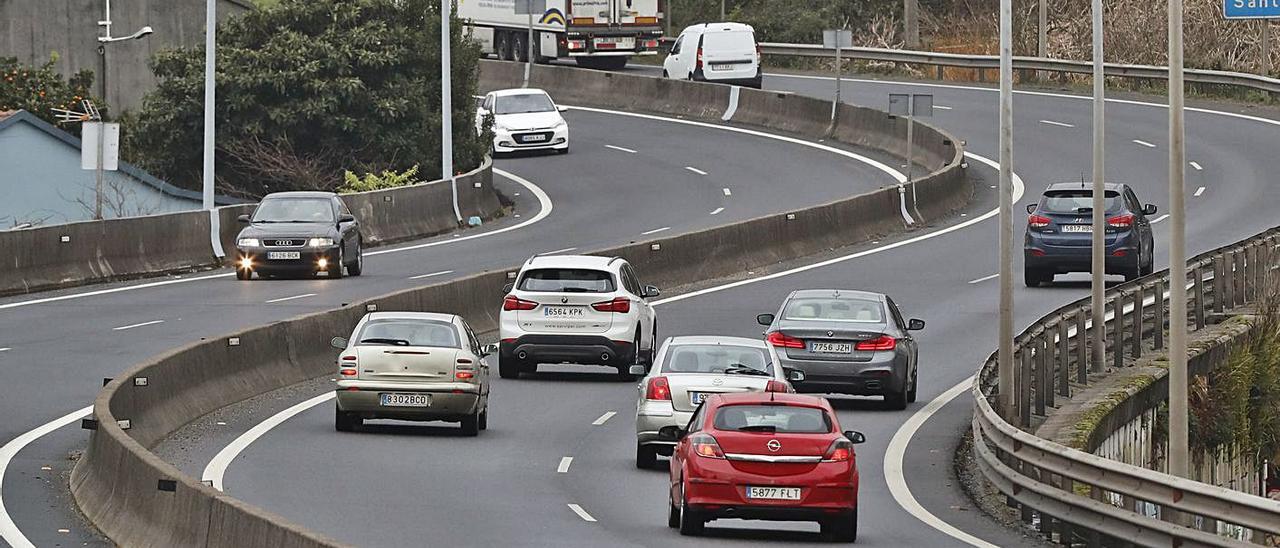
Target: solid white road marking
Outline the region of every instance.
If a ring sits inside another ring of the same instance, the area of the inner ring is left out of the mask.
[[[969,545],[982,548],[997,548],[996,546],[971,535],[938,518],[922,506],[910,491],[904,473],[904,458],[906,449],[912,438],[924,423],[942,408],[968,389],[972,385],[973,377],[969,377],[952,387],[917,411],[900,427],[891,440],[885,454],[883,468],[890,492],[899,505],[929,526]]]
[[[1156,145],[1142,140],[1137,139],[1133,139],[1132,142],[1139,145],[1150,148],[1156,148]]]
[[[718,208],[710,212],[710,215],[716,215],[722,212],[724,210],[723,206]]]
[[[0,448],[0,538],[7,542],[14,548],[34,548],[34,546],[17,527],[4,507],[3,491],[3,482],[5,471],[17,453],[31,443],[47,434],[73,423],[89,415],[92,411],[92,405],[72,412],[62,417],[23,434],[10,441]]]
[[[141,323],[117,327],[112,329],[116,331],[121,331],[128,330],[136,328],[164,323],[166,320],[155,320]]]
[[[1188,162],[1191,167],[1198,171],[1203,169],[1201,165],[1194,161]]]
[[[1158,223],[1167,219],[1169,216],[1168,214],[1164,214],[1151,221],[1152,223],[1153,224]]]
[[[454,272],[453,270],[446,270],[444,271],[436,272],[427,274],[419,275],[408,278],[414,280],[450,274]]]
[[[1040,123],[1061,127],[1068,128],[1074,128],[1075,126],[1071,124],[1049,120],[1040,120]]]
[[[708,175],[708,172],[699,169],[691,166],[686,166],[685,169],[687,170],[703,176]]]
[[[936,103],[933,107],[934,109],[945,110],[951,110],[954,108],[953,107],[941,105],[936,105]]]
[[[731,189],[730,189],[726,187],[722,189],[724,195],[727,196],[731,196],[732,194]]]
[[[970,284],[975,284],[994,279],[999,278],[999,273],[977,279],[967,282]]]
[[[1205,191],[1207,187],[1201,186],[1195,191],[1194,196],[1197,197],[1201,196]]]
[[[287,297],[279,298],[265,301],[265,303],[275,303],[282,302],[315,296],[315,293],[309,293]]]
[[[573,460],[573,457],[567,456],[562,458],[557,467],[557,473],[567,473]]]
[[[249,445],[276,426],[299,413],[336,397],[334,391],[328,391],[320,395],[290,407],[266,419],[238,437],[216,454],[205,468],[202,474],[202,481],[209,481],[215,489],[223,490],[223,479],[228,465]]]
[[[4,352],[9,351],[13,348],[7,347],[3,347],[5,348],[0,348],[0,352]]]
[[[665,231],[670,230],[671,227],[663,227],[647,231],[640,233],[643,235],[649,235]]]
[[[608,411],[601,416],[592,423],[592,425],[599,426],[604,424],[611,418],[617,414],[616,411]]]
[[[638,151],[627,148],[611,145],[604,145],[608,148],[616,150],[623,152],[635,154]]]
[[[590,522],[596,522],[597,520],[589,514],[580,506],[576,504],[570,503],[567,506],[575,513],[581,518],[585,521]]]
[[[552,255],[564,253],[576,250],[578,247],[570,247],[566,248],[556,250],[544,252],[538,255]]]

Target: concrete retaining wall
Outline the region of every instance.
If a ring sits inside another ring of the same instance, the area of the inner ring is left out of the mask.
[[[5,268],[0,271],[0,296],[69,286],[216,266],[220,264],[210,245],[210,217],[204,210],[169,214],[82,222],[20,230],[0,231],[0,256]],[[448,182],[435,182],[387,190],[346,195],[342,198],[361,222],[367,245],[373,246],[429,236],[457,228],[452,206],[451,190]],[[490,220],[501,212],[502,206],[493,187],[491,162],[487,160],[484,165],[458,178],[459,205],[464,217],[474,215]],[[236,236],[243,227],[237,221],[238,215],[252,213],[254,205],[219,207],[220,236],[224,251],[233,253]]]
[[[426,310],[461,314],[480,332],[494,331],[507,272],[489,272],[455,281],[402,291],[333,310],[284,321],[197,343],[136,366],[107,385],[94,404],[94,416],[99,422],[88,448],[72,472],[71,489],[83,513],[111,539],[124,546],[190,546],[233,547],[255,545],[302,547],[335,546],[336,542],[310,533],[264,510],[237,501],[186,476],[148,450],[176,429],[209,412],[275,389],[332,372],[335,353],[326,344],[331,336],[347,334],[371,303],[379,310]],[[888,188],[795,212],[775,214],[687,234],[594,251],[600,255],[619,255],[630,259],[648,283],[671,286],[721,277],[855,243],[902,228],[896,188]],[[939,216],[967,202],[972,191],[960,166],[961,150],[937,145],[933,154],[950,160],[919,181],[920,200],[926,215]],[[584,89],[608,97],[625,97],[610,87],[618,76],[574,72]],[[716,107],[681,102],[674,96],[663,96],[674,111],[714,113]],[[763,93],[750,108],[766,111],[750,115],[764,122],[775,109]],[[670,86],[686,83],[643,78],[646,92],[662,94]],[[791,106],[777,105],[777,110],[814,113],[821,109],[787,96]],[[699,97],[717,99],[722,87],[693,86]],[[177,482],[173,492],[156,489],[161,479]],[[147,377],[145,388],[134,385],[137,377]],[[123,418],[131,421],[127,431],[116,422]],[[808,130],[823,124],[810,121]]]

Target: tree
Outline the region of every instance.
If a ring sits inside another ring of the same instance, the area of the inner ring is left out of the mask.
[[[47,63],[38,67],[27,66],[20,63],[17,58],[10,57],[0,58],[0,111],[25,110],[50,123],[58,124],[52,109],[57,108],[80,111],[82,99],[90,98],[94,76],[91,70],[83,70],[66,80],[53,69],[59,57],[55,53]],[[77,136],[80,131],[80,124],[68,124],[63,128]],[[97,99],[92,100],[105,114],[105,105]]]
[[[219,30],[216,121],[218,185],[226,192],[252,198],[280,190],[338,188],[346,170],[360,172],[403,171],[420,164],[423,178],[438,179],[440,162],[440,0],[281,0],[278,4],[226,21]],[[163,51],[151,61],[159,82],[126,132],[126,156],[176,185],[199,189],[202,169],[204,51],[202,46]],[[474,99],[478,86],[479,45],[465,36],[463,26],[456,18],[452,24],[453,114],[455,164],[460,171],[475,168],[489,150],[488,142],[474,127]]]

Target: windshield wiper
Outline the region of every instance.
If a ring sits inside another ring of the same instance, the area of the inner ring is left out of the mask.
[[[381,344],[387,344],[397,346],[409,346],[410,342],[408,340],[387,338],[368,338],[360,341],[360,343]]]
[[[732,364],[726,369],[725,374],[732,375],[770,376],[768,372],[756,369],[740,364]]]
[[[735,430],[741,431],[752,432],[777,432],[777,426],[773,425],[765,425],[753,425],[741,427]]]

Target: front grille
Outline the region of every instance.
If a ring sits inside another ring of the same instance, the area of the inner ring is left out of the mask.
[[[296,238],[298,239],[267,239],[263,240],[264,247],[301,247],[306,243],[306,239]]]

